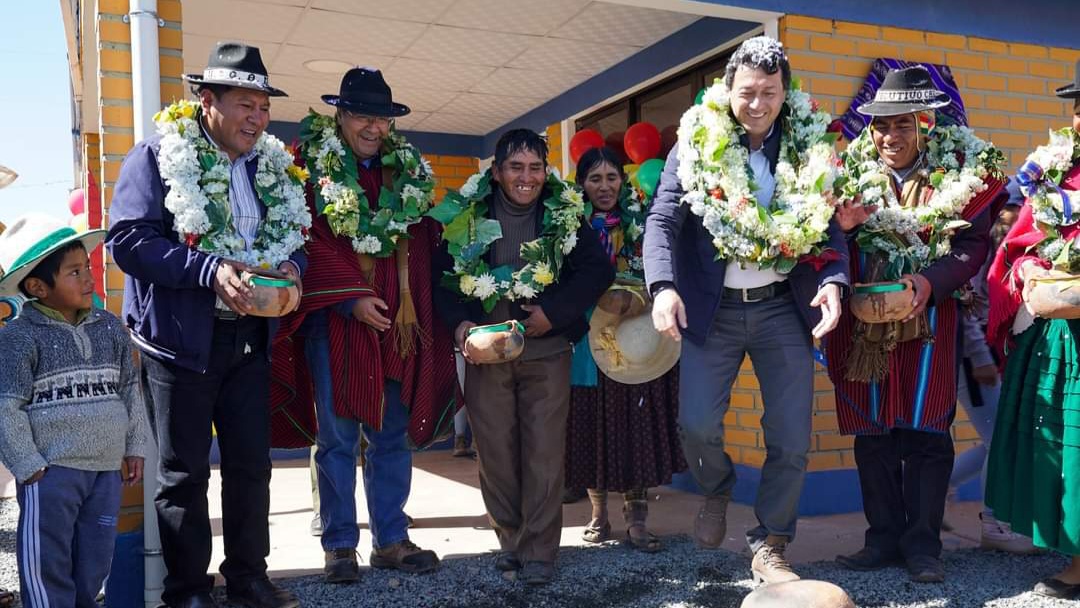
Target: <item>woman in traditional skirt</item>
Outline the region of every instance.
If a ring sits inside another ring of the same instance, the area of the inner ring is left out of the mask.
[[[673,474],[687,469],[677,435],[678,366],[656,379],[642,384],[622,384],[597,371],[586,336],[575,348],[570,413],[568,424],[565,486],[569,489],[587,488],[592,508],[591,518],[583,534],[587,542],[600,543],[612,537],[607,507],[607,492],[623,492],[623,512],[628,542],[635,548],[648,552],[660,551],[661,543],[646,527],[648,508],[646,488],[670,483]],[[627,180],[617,155],[608,148],[593,148],[582,155],[577,165],[576,180],[593,206],[591,221],[622,279],[642,278],[641,246],[645,209]]]
[[[1036,150],[1021,169],[1019,178],[1027,201],[996,257],[989,276],[991,304],[988,338],[1007,358],[1000,404],[990,452],[986,501],[997,519],[1009,522],[1015,532],[1032,537],[1034,544],[1072,557],[1070,566],[1035,585],[1035,592],[1053,598],[1080,599],[1080,347],[1080,319],[1042,318],[1036,315],[1042,295],[1033,293],[1031,280],[1061,272],[1080,276],[1080,198],[1075,191],[1080,189],[1080,147],[1080,76],[1076,83],[1057,89],[1057,96],[1074,100],[1073,128],[1051,133],[1051,143]],[[1071,204],[1062,194],[1071,193]]]

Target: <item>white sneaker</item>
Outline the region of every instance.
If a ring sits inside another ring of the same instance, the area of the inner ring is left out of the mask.
[[[1040,549],[1034,546],[1030,538],[1019,534],[1012,531],[1008,523],[999,521],[991,516],[980,513],[981,525],[981,535],[980,548],[987,550],[994,550],[1023,555],[1029,555],[1041,553]]]

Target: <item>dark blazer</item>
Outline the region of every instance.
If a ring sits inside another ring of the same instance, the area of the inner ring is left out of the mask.
[[[165,208],[164,201],[168,190],[158,171],[157,157],[160,147],[160,136],[154,136],[137,143],[128,153],[122,165],[109,212],[110,225],[107,237],[109,253],[126,275],[122,318],[132,331],[135,344],[150,355],[203,373],[208,367],[214,320],[215,293],[212,287],[219,257],[188,247],[173,228],[173,215]],[[306,254],[300,249],[289,257],[302,273],[306,267]],[[270,354],[270,342],[276,330],[277,319],[269,319],[266,353]],[[258,159],[254,158],[246,164],[249,179],[254,183]]]
[[[717,260],[711,234],[703,225],[702,218],[691,213],[688,206],[680,202],[685,194],[677,174],[677,146],[669,153],[656,195],[647,215],[643,249],[646,282],[651,293],[659,283],[673,283],[686,307],[687,328],[682,330],[683,335],[696,344],[703,344],[721,299],[727,260]],[[809,331],[820,321],[820,310],[808,305],[820,288],[829,283],[840,284],[842,293],[848,284],[848,249],[844,234],[834,220],[829,225],[827,247],[835,250],[841,258],[826,264],[819,272],[807,263],[797,264],[788,277],[796,305]],[[780,128],[775,128],[764,144],[766,155],[774,171],[779,155]],[[744,135],[740,144],[749,146]]]
[[[553,326],[547,336],[563,335],[572,343],[576,342],[589,330],[585,314],[614,281],[615,272],[595,233],[585,221],[577,231],[577,244],[565,258],[563,267],[556,281],[539,294],[534,303],[540,306]],[[481,324],[485,317],[480,300],[475,299],[463,300],[460,295],[443,286],[441,282],[444,273],[453,270],[453,260],[448,251],[448,244],[444,240],[433,256],[434,301],[437,313],[451,331],[455,331],[460,323],[466,320]],[[541,232],[545,207],[541,202],[551,195],[545,187],[534,207],[537,235]],[[511,304],[512,317],[520,321],[529,315],[521,309],[518,301]],[[487,202],[492,218],[498,220],[493,192]],[[491,249],[487,254],[490,263]]]

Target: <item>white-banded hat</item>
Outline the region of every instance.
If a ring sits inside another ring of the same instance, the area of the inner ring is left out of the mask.
[[[894,116],[935,109],[949,105],[952,101],[948,94],[940,90],[935,86],[927,69],[921,66],[913,66],[905,68],[893,70],[886,74],[881,86],[876,92],[873,101],[856,108],[859,113],[869,116]]]
[[[202,74],[186,74],[183,78],[196,85],[210,84],[252,89],[266,93],[270,96],[288,96],[285,92],[270,85],[267,70],[261,58],[260,50],[256,47],[236,42],[218,42],[210,54],[207,65]]]

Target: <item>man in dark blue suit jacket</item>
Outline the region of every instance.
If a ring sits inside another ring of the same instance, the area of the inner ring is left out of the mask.
[[[254,308],[250,288],[239,279],[245,265],[192,247],[181,238],[164,203],[168,190],[160,171],[161,135],[138,142],[124,160],[110,209],[109,250],[126,275],[123,316],[143,354],[144,377],[160,453],[156,502],[164,560],[168,570],[162,599],[167,605],[200,608],[216,606],[210,594],[214,580],[208,573],[212,539],[206,494],[210,475],[211,424],[216,429],[221,453],[223,530],[226,558],[221,567],[231,601],[259,608],[289,608],[300,605],[294,595],[273,585],[267,577],[270,458],[269,423],[270,345],[277,321],[245,314]],[[185,77],[199,87],[201,134],[228,156],[230,172],[229,199],[233,226],[249,247],[267,211],[256,193],[255,179],[259,158],[254,146],[269,122],[269,96],[285,95],[269,85],[257,47],[219,42],[204,73]],[[307,262],[302,249],[277,267],[297,282]]]
[[[658,330],[678,340],[685,335],[680,366],[680,421],[682,443],[692,474],[706,496],[695,523],[695,536],[700,546],[718,548],[726,535],[726,509],[736,478],[731,459],[724,451],[723,419],[729,405],[731,388],[745,355],[749,354],[760,382],[764,409],[762,424],[767,453],[755,508],[759,525],[746,533],[747,540],[754,554],[752,569],[755,579],[771,583],[798,579],[783,555],[786,544],[794,536],[797,512],[810,443],[814,364],[812,338],[819,338],[834,328],[839,317],[841,296],[848,283],[845,239],[834,220],[829,226],[827,246],[839,257],[819,270],[807,263],[797,264],[789,275],[736,260],[717,260],[712,235],[682,201],[685,194],[678,175],[678,146],[670,153],[647,219],[644,244],[645,279],[654,298],[653,319]],[[745,41],[731,57],[724,80],[731,91],[731,112],[744,131],[738,144],[747,148],[759,204],[766,205],[772,197],[786,111],[785,93],[790,85],[790,67],[778,42],[762,36]]]

